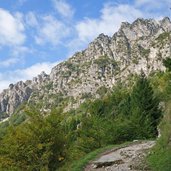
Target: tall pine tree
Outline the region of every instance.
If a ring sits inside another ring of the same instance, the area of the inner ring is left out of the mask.
[[[131,99],[131,118],[133,122],[133,123],[137,125],[137,134],[140,134],[136,136],[148,138],[156,135],[157,133],[157,126],[159,122],[161,115],[161,111],[159,108],[159,101],[154,95],[153,89],[152,88],[144,73],[142,71],[141,74],[132,90],[130,101]]]

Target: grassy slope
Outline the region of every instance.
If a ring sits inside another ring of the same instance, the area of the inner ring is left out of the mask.
[[[171,171],[171,103],[170,101],[167,105],[165,114],[163,119],[160,125],[161,132],[161,136],[158,140],[156,145],[152,151],[150,155],[149,155],[147,160],[148,160],[149,165],[153,171]]]

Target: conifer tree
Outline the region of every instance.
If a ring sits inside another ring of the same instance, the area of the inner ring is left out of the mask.
[[[131,99],[131,106],[132,120],[139,123],[137,123],[137,127],[143,136],[147,137],[149,136],[153,136],[157,134],[157,126],[159,122],[159,120],[161,116],[161,111],[159,108],[159,101],[154,95],[153,89],[152,88],[144,73],[142,71],[141,74],[132,90]]]

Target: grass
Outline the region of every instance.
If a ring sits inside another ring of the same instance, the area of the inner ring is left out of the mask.
[[[151,153],[147,158],[147,160],[151,170],[154,171],[171,171],[171,102],[169,102],[169,103],[167,106],[164,118],[163,119],[160,126],[161,132],[161,136],[158,140],[155,147],[152,149]]]
[[[132,143],[130,142],[125,142],[125,143],[118,145],[110,145],[96,150],[90,153],[89,153],[83,157],[81,159],[74,162],[70,165],[71,164],[66,165],[65,167],[60,170],[61,171],[68,171],[68,168],[71,171],[83,171],[84,167],[91,161],[98,157],[100,154],[112,149],[128,146],[127,145]]]

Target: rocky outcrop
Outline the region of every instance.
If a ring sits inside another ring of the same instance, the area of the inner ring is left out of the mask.
[[[30,97],[33,92],[38,90],[44,82],[45,82],[49,79],[49,75],[48,75],[43,72],[41,74],[34,78],[32,79],[34,80],[28,80],[24,83],[23,81],[20,81],[15,84],[10,84],[8,89],[3,90],[3,91],[0,95],[0,110],[1,116],[0,118],[8,116],[12,114],[18,106],[24,102],[26,102]]]
[[[169,32],[171,32],[171,24],[170,19],[166,17],[162,20],[158,21],[151,19],[138,19],[131,24],[126,22],[122,23],[120,29],[111,37],[101,34],[91,43],[88,46],[88,48],[80,52],[75,53],[72,57],[54,67],[49,75],[45,74],[44,72],[31,80],[25,82],[18,82],[16,85],[10,84],[8,89],[4,90],[0,95],[0,113],[12,114],[19,105],[25,101],[32,103],[41,102],[43,108],[50,108],[51,104],[59,103],[61,96],[67,98],[72,98],[72,101],[68,101],[66,107],[70,108],[72,107],[76,107],[85,100],[83,98],[92,96],[96,98],[101,87],[111,88],[117,81],[125,81],[134,74],[139,74],[143,70],[147,75],[156,70],[164,70],[162,60],[170,55],[170,37]]]
[[[9,85],[9,89],[4,90],[0,95],[0,110],[2,113],[6,113],[10,114],[13,113],[16,108],[23,102],[27,100],[30,96],[33,90],[27,85],[23,82],[21,81],[14,85],[12,84]]]
[[[118,32],[113,35],[113,37],[109,37],[101,33],[92,43],[90,43],[87,49],[81,52],[77,53],[71,58],[67,61],[53,68],[50,77],[54,84],[54,89],[61,91],[66,91],[68,95],[74,96],[79,96],[81,94],[89,92],[94,94],[96,92],[97,88],[101,86],[112,87],[115,82],[120,79],[125,79],[131,74],[140,73],[142,69],[147,74],[155,70],[164,70],[162,63],[162,59],[169,56],[169,38],[166,32],[171,30],[171,21],[167,17],[160,21],[139,19],[131,24],[127,23],[122,23],[122,25]],[[164,44],[160,42],[159,36],[166,33],[162,41],[166,41]]]

